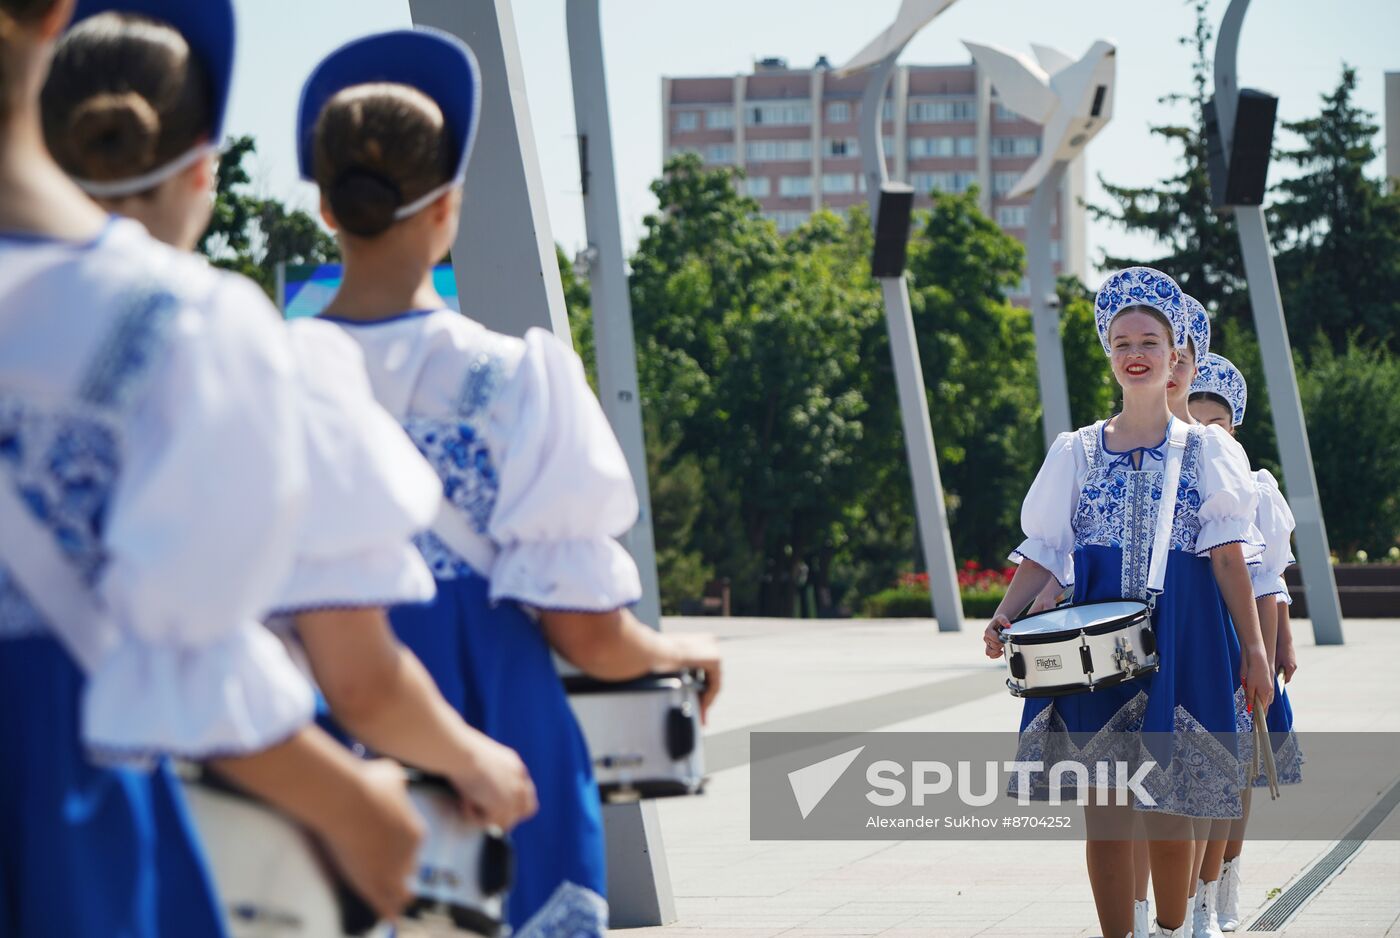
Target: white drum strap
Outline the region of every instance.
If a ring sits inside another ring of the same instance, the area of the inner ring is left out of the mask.
[[[91,674],[118,640],[116,627],[99,603],[92,590],[61,552],[51,532],[36,519],[18,495],[10,478],[0,478],[0,559],[24,591],[25,596],[41,614],[60,641],[85,672]]]
[[[441,541],[484,578],[489,578],[498,554],[495,544],[474,529],[458,508],[444,500],[430,530]]]
[[[1167,562],[1171,546],[1171,539],[1181,471],[1188,430],[1186,423],[1171,417],[1167,438],[1167,452],[1165,461],[1162,496],[1158,505],[1155,534],[1150,558],[1147,585],[1149,605],[1155,607],[1155,599],[1164,589]]]

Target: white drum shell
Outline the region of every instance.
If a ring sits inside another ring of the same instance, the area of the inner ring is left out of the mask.
[[[293,823],[256,801],[201,784],[187,782],[183,788],[224,910],[231,938],[335,938],[342,935],[340,906],[329,877],[309,838]],[[380,926],[370,934],[388,935],[388,926]]]
[[[426,835],[420,851],[412,889],[417,898],[449,908],[471,909],[498,923],[503,919],[504,892],[490,897],[482,893],[483,863],[486,856],[487,832],[469,823],[462,817],[454,795],[438,786],[410,784],[408,794],[425,822]]]
[[[1014,628],[1002,636],[1009,668],[1014,654],[1020,653],[1026,674],[1018,678],[1013,671],[1007,682],[1014,695],[1021,696],[1050,696],[1050,692],[1071,693],[1109,686],[1156,669],[1158,662],[1150,616],[1144,616],[1136,621],[1126,622],[1119,628],[1095,634],[1084,634],[1078,628],[1059,633],[1062,637],[1027,642],[1019,641]],[[1071,626],[1087,624],[1090,620],[1074,613],[1089,606],[1068,608],[1063,621]],[[1081,650],[1087,646],[1093,671],[1085,673]]]
[[[640,682],[655,686],[635,687],[630,682],[606,689],[570,690],[569,699],[589,747],[596,779],[605,800],[622,801],[662,794],[698,793],[704,784],[704,764],[700,722],[699,683],[688,675],[668,675],[664,679]],[[668,747],[668,726],[677,710],[689,724],[694,747],[690,753],[674,760]]]

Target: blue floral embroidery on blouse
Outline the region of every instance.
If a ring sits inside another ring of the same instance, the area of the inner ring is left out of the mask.
[[[482,432],[483,425],[507,378],[507,349],[509,340],[483,332],[481,346],[472,352],[458,402],[456,419],[409,417],[402,425],[441,479],[446,500],[464,513],[477,533],[486,535],[499,492],[500,482],[498,472]],[[436,536],[424,535],[415,542],[438,579],[448,579],[472,573],[472,568]]]
[[[19,394],[0,392],[0,484],[12,485],[35,518],[52,533],[62,553],[89,584],[96,583],[108,558],[102,541],[112,492],[121,473],[121,438],[116,415],[135,400],[138,388],[165,346],[175,304],[169,293],[143,291],[134,294],[105,337],[79,385],[83,409],[65,412],[39,408]],[[14,637],[44,630],[44,619],[8,571],[0,563],[0,637]]]
[[[406,431],[442,480],[444,495],[448,502],[465,513],[478,533],[485,533],[495,504],[499,488],[499,479],[489,451],[473,423],[464,420],[450,421],[426,418],[410,418],[403,423]]]
[[[1157,510],[1162,494],[1164,460],[1144,455],[1141,469],[1134,469],[1129,462],[1104,451],[1100,441],[1101,423],[1080,430],[1088,467],[1073,521],[1076,547],[1099,546],[1119,548],[1123,551],[1120,585],[1124,597],[1145,597],[1151,543],[1154,539]],[[1200,470],[1201,436],[1198,428],[1190,428],[1184,453],[1171,541],[1172,549],[1194,553],[1201,525],[1198,513],[1201,503],[1198,485]],[[1165,456],[1165,441],[1160,448]]]

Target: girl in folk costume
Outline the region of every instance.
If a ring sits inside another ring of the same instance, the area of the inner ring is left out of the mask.
[[[1198,423],[1190,414],[1187,404],[1191,383],[1208,354],[1211,335],[1210,320],[1205,308],[1191,296],[1182,294],[1186,334],[1185,354],[1179,355],[1166,385],[1167,406],[1173,418],[1188,425]],[[1148,897],[1150,873],[1150,850],[1139,825],[1138,835],[1134,840],[1134,935],[1146,937],[1151,929],[1151,904]],[[1196,870],[1189,891],[1193,938],[1205,938],[1208,932],[1198,898],[1198,877],[1211,826],[1209,819],[1193,823],[1193,836]],[[1067,591],[1052,579],[1037,597],[1029,612],[1034,613],[1053,607]],[[1236,673],[1238,662],[1238,644],[1232,643],[1235,653],[1232,659],[1231,674]],[[1251,532],[1251,541],[1257,540],[1257,532]]]
[[[410,538],[430,524],[440,505],[433,472],[398,425],[374,400],[358,346],[329,324],[309,323],[292,335],[301,380],[307,455],[312,480],[293,571],[274,600],[280,623],[300,648],[337,721],[375,751],[451,779],[472,817],[507,829],[533,809],[532,787],[519,757],[470,727],[446,704],[422,665],[392,636],[384,605],[430,600],[435,582]],[[235,17],[229,0],[208,0],[196,10],[180,0],[81,0],[73,27],[59,44],[41,100],[47,143],[62,167],[109,210],[136,219],[160,239],[186,252],[193,249],[211,214],[213,177],[205,146],[192,165],[150,166],[161,137],[161,107],[197,75],[219,74],[218,87],[227,88]],[[219,139],[216,113],[205,112],[192,128],[202,141]]]
[[[1087,861],[1103,934],[1117,937],[1133,932],[1132,810],[1142,810],[1150,842],[1159,927],[1164,935],[1179,936],[1186,927],[1188,880],[1193,870],[1191,817],[1238,817],[1241,812],[1233,688],[1241,678],[1252,697],[1266,704],[1273,691],[1254,607],[1244,548],[1255,512],[1256,490],[1233,440],[1218,430],[1194,426],[1176,432],[1184,441],[1162,593],[1153,600],[1159,671],[1087,694],[1027,699],[1022,717],[1020,758],[1050,765],[1064,758],[1095,764],[1099,758],[1125,762],[1129,773],[1148,767],[1142,784],[1150,799],[1123,806],[1086,803]],[[1074,588],[1075,602],[1146,596],[1150,555],[1173,421],[1166,404],[1166,384],[1187,342],[1183,295],[1170,277],[1149,268],[1134,267],[1110,276],[1096,296],[1098,333],[1123,393],[1123,410],[1111,419],[1059,435],[1023,504],[1022,522],[1027,538],[1012,557],[1020,567],[983,638],[989,658],[1003,655],[999,632],[1053,578]],[[1240,674],[1229,674],[1231,619],[1246,651]],[[1024,795],[1043,800],[1050,796],[1045,775],[1032,773]],[[1090,789],[1114,788],[1123,778],[1101,776],[1095,767],[1089,774]]]
[[[1295,519],[1272,474],[1262,468],[1254,474],[1260,499],[1256,524],[1267,544],[1260,564],[1251,568],[1261,626],[1270,657],[1270,673],[1275,675],[1275,698],[1267,713],[1267,725],[1274,750],[1278,784],[1294,784],[1301,781],[1301,755],[1293,729],[1293,711],[1285,689],[1276,678],[1280,672],[1287,684],[1297,668],[1289,618],[1290,597],[1282,573],[1294,562],[1289,545]],[[1211,353],[1201,367],[1190,389],[1190,411],[1201,424],[1220,427],[1234,436],[1244,419],[1248,388],[1241,372],[1224,357]],[[1249,789],[1245,789],[1244,817],[1227,825],[1217,825],[1206,856],[1204,875],[1214,875],[1214,909],[1222,931],[1233,931],[1242,923],[1239,909],[1240,859],[1249,807]],[[1264,784],[1263,778],[1254,780],[1255,787]]]
[[[284,330],[260,290],[242,278],[219,272],[151,239],[137,223],[110,219],[55,166],[42,141],[39,96],[55,43],[74,10],[71,0],[0,0],[0,744],[7,769],[0,777],[0,935],[220,936],[223,923],[166,754],[213,761],[226,776],[272,800],[322,835],[333,860],[380,909],[394,909],[420,833],[400,777],[357,761],[312,725],[312,690],[257,616],[274,601],[293,564],[307,487],[300,392]],[[183,119],[173,119],[154,156],[164,164],[202,144]],[[169,103],[171,117],[214,104],[195,86]]]
[[[337,231],[345,261],[345,282],[322,318],[343,328],[363,349],[376,398],[400,421],[437,471],[449,507],[418,543],[439,582],[433,604],[393,610],[393,627],[430,669],[448,700],[474,725],[519,751],[539,789],[540,813],[514,832],[519,872],[510,896],[509,919],[519,935],[601,935],[607,925],[600,802],[587,750],[554,666],[552,650],[595,677],[619,679],[693,666],[709,671],[708,705],[718,687],[718,660],[713,639],[659,635],[636,621],[625,608],[641,594],[637,569],[616,538],[635,522],[637,506],[633,484],[616,440],[586,382],[577,356],[543,330],[530,330],[522,340],[500,335],[447,308],[432,286],[431,270],[454,240],[479,106],[479,74],[470,50],[453,37],[426,29],[371,36],[340,48],[318,66],[304,87],[298,123],[301,172],[321,187],[323,216]]]

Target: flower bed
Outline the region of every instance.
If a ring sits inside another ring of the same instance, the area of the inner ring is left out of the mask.
[[[957,578],[961,595],[964,615],[973,618],[988,618],[992,616],[1005,593],[1016,568],[992,569],[984,568],[975,561],[967,561],[958,572]],[[932,614],[928,573],[910,573],[901,576],[895,586],[869,597],[864,604],[863,612],[866,617],[879,618],[928,617]]]

